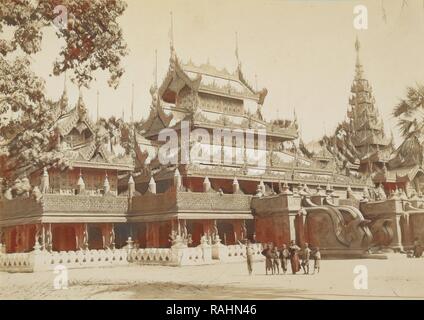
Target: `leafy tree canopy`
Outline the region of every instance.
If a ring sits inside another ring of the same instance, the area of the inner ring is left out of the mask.
[[[52,73],[57,76],[67,71],[76,85],[87,87],[93,78],[93,73],[99,70],[105,70],[110,74],[109,85],[116,88],[124,71],[121,65],[121,58],[127,54],[127,48],[118,19],[125,12],[126,4],[121,0],[0,0],[0,176],[13,169],[10,165],[21,166],[31,163],[34,165],[41,161],[47,162],[45,151],[49,151],[55,135],[48,130],[57,115],[54,104],[45,95],[45,82],[31,70],[31,56],[42,49],[43,32],[47,28],[55,28],[57,39],[63,44],[57,57],[52,57]],[[53,23],[59,14],[54,10],[59,4],[67,8],[67,24],[62,28],[57,28]],[[6,38],[5,29],[11,30],[11,37]]]

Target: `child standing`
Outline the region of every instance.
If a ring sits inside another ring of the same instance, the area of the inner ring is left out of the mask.
[[[319,248],[320,247],[317,247],[314,254],[314,270],[313,274],[315,274],[315,272],[319,273],[320,269],[320,265],[321,255]]]

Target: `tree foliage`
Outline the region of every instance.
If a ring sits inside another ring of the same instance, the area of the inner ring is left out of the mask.
[[[406,98],[402,99],[394,108],[393,115],[398,118],[398,124],[401,135],[404,139],[398,150],[398,155],[404,163],[409,162],[420,165],[423,163],[424,141],[424,86],[417,84],[416,87],[408,87]]]
[[[58,115],[56,105],[45,96],[45,83],[31,69],[31,55],[42,50],[43,31],[47,28],[54,28],[59,43],[63,44],[57,57],[52,57],[52,73],[57,76],[67,71],[73,81],[79,86],[88,87],[93,78],[93,73],[99,70],[105,70],[110,74],[109,85],[116,88],[124,71],[121,65],[121,59],[128,53],[118,19],[125,12],[126,4],[121,0],[0,0],[0,34],[10,34],[10,37],[0,36],[0,175],[4,175],[5,170],[12,170],[11,163],[16,167],[48,161],[49,156],[44,152],[49,152],[55,134],[49,130],[52,123]],[[67,8],[67,25],[58,29],[53,23],[57,16],[54,10],[59,4]],[[7,161],[8,167],[4,167]]]

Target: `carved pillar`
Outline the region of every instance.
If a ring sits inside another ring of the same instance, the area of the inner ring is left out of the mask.
[[[289,213],[289,224],[290,236],[290,240],[294,240],[297,244],[296,233],[296,221],[297,213]]]
[[[241,225],[241,240],[247,239],[248,238],[247,235],[247,231],[246,220],[242,220]]]
[[[48,228],[46,232],[46,247],[47,251],[51,252],[53,248],[53,238],[52,227],[51,223],[49,223]]]
[[[89,248],[89,240],[88,227],[87,223],[84,224],[83,239],[82,246],[83,250],[88,250]]]
[[[306,242],[308,242],[307,232],[307,228],[306,221],[307,214],[306,210],[302,209],[301,209],[298,214],[297,219],[298,242],[301,246],[302,245]]]
[[[3,178],[0,177],[0,201],[3,197]]]
[[[392,244],[392,248],[396,250],[403,250],[402,239],[401,220],[401,214],[396,213],[395,224],[393,239]]]
[[[410,214],[406,212],[405,212],[400,220],[402,222],[401,235],[401,241],[404,248],[407,249],[404,247],[412,247],[413,245],[413,236],[410,223]]]

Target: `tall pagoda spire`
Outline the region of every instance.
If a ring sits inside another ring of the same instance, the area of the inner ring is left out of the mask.
[[[97,98],[96,105],[96,120],[98,123],[99,119],[99,90],[97,90],[96,97]]]
[[[133,125],[134,121],[134,83],[132,83],[131,101],[131,117],[130,121]]]
[[[62,111],[66,110],[68,106],[68,102],[67,87],[67,78],[66,73],[65,71],[64,78],[64,83],[63,92],[60,101],[60,106]]]
[[[238,67],[240,67],[240,61],[239,56],[238,39],[238,34],[236,31],[235,36],[235,54],[237,62]]]
[[[360,61],[360,43],[358,37],[356,37],[355,45],[356,55],[355,75],[355,80],[359,80],[363,79],[363,67]]]
[[[170,11],[170,29],[169,33],[170,41],[170,46],[171,52],[174,51],[174,38],[173,21],[173,13],[174,12]]]
[[[375,103],[375,99],[373,95],[372,88],[368,81],[364,76],[363,66],[360,59],[360,53],[361,45],[358,38],[356,38],[355,45],[356,54],[355,73],[354,80],[351,89],[352,94],[349,100],[351,109],[348,113],[348,118],[350,122],[350,130],[351,140],[358,153],[357,155],[363,165],[364,170],[370,172],[375,167],[382,167],[382,163],[386,162],[386,159],[391,151],[390,145],[390,141],[386,136],[384,131],[383,122]]]

